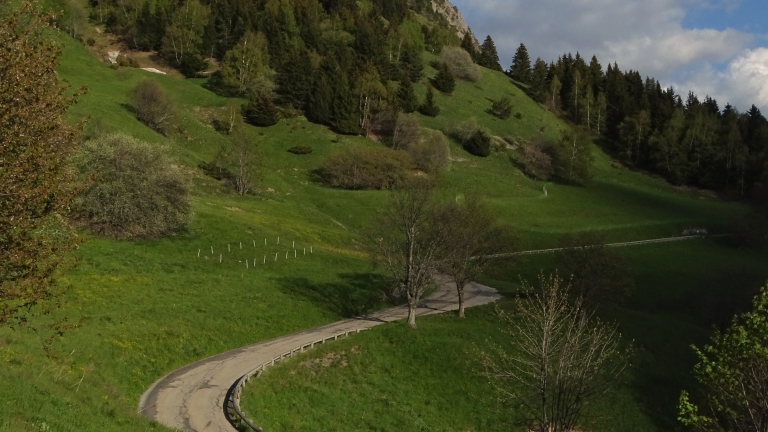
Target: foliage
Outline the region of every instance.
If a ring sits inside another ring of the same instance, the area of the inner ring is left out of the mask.
[[[252,137],[247,134],[244,129],[238,128],[231,133],[227,144],[221,148],[214,161],[213,166],[217,166],[224,167],[229,175],[224,176],[239,195],[245,195],[253,188],[258,175],[258,171],[260,155],[257,146]]]
[[[7,325],[36,326],[29,321],[33,316],[49,313],[58,306],[65,287],[55,279],[66,262],[65,254],[79,242],[63,218],[67,215],[69,203],[77,189],[67,159],[76,147],[77,128],[69,126],[61,120],[66,111],[75,101],[68,89],[62,87],[55,70],[60,53],[58,45],[44,39],[42,33],[48,28],[51,18],[43,15],[30,3],[22,3],[0,22],[0,328]],[[64,320],[48,326],[56,332],[64,331]],[[52,339],[47,339],[44,344],[47,348]]]
[[[272,80],[274,73],[269,67],[268,41],[263,34],[247,31],[240,39],[237,45],[226,53],[221,64],[221,77],[224,85],[234,89],[240,94],[245,94],[249,92],[259,93],[273,91]]]
[[[407,76],[401,80],[397,95],[398,102],[398,106],[404,113],[411,113],[415,111],[419,108],[419,102],[414,90],[413,84]]]
[[[137,119],[151,128],[162,134],[167,134],[175,123],[176,119],[176,110],[175,105],[172,99],[162,88],[156,81],[147,78],[143,80],[132,89],[129,94],[129,102],[135,114]]]
[[[415,115],[399,113],[396,118],[394,130],[392,131],[391,142],[391,147],[396,150],[403,150],[407,149],[420,139],[421,129],[418,120]]]
[[[527,430],[542,432],[572,432],[579,423],[586,405],[602,395],[617,384],[620,377],[629,365],[628,354],[621,349],[620,336],[615,325],[606,324],[584,311],[578,304],[569,303],[568,289],[557,275],[546,277],[541,273],[538,288],[534,289],[524,282],[524,288],[533,294],[527,299],[517,298],[515,314],[507,313],[497,305],[497,312],[512,338],[516,351],[507,351],[498,347],[491,347],[491,352],[481,352],[481,360],[486,376],[496,385],[503,398],[513,401],[524,417]]]
[[[200,48],[203,41],[202,36],[210,18],[211,12],[209,7],[203,4],[198,0],[188,0],[175,10],[165,31],[162,41],[162,50],[176,65],[182,65],[186,57],[189,57],[188,62],[200,54]],[[189,68],[193,63],[188,63]]]
[[[303,155],[312,153],[314,151],[313,147],[309,146],[295,146],[288,149],[288,152],[299,155]]]
[[[491,151],[491,137],[489,133],[478,125],[476,120],[473,118],[454,126],[448,130],[448,135],[452,138],[459,142],[466,151],[476,156],[485,157],[489,156]]]
[[[123,67],[129,67],[138,68],[139,66],[138,62],[132,57],[130,57],[122,55],[118,55],[117,59],[116,59],[118,66]]]
[[[555,173],[558,178],[563,181],[571,184],[584,185],[591,179],[591,167],[594,161],[591,148],[591,139],[587,131],[580,129],[575,129],[569,133],[565,134],[555,147],[554,163]]]
[[[489,34],[481,46],[481,51],[478,57],[478,64],[489,69],[499,71],[503,70],[499,62],[498,54],[494,42]]]
[[[429,133],[422,139],[413,142],[406,148],[411,157],[416,168],[428,174],[436,174],[446,170],[450,167],[451,162],[450,157],[450,151],[447,139],[440,131],[435,131]]]
[[[441,63],[438,69],[438,73],[431,81],[432,86],[443,93],[449,94],[454,92],[455,86],[455,80],[453,76],[445,63]]]
[[[527,49],[522,42],[515,53],[510,71],[510,76],[517,81],[527,84],[530,83],[531,77],[531,67],[530,58]]]
[[[74,163],[79,173],[84,177],[92,176],[96,179],[78,198],[75,204],[76,221],[98,234],[114,238],[148,238],[164,236],[184,228],[189,223],[191,210],[188,197],[190,186],[189,181],[174,164],[163,147],[143,142],[123,134],[110,134],[84,143],[75,156]]]
[[[440,107],[436,103],[434,99],[434,88],[432,85],[428,85],[424,103],[421,104],[418,109],[421,114],[430,117],[435,117],[439,115],[440,111]]]
[[[570,279],[569,289],[572,296],[579,299],[583,304],[593,306],[599,303],[622,303],[630,296],[634,283],[624,256],[617,249],[606,246],[607,240],[605,236],[591,231],[586,231],[579,233],[565,235],[561,243],[562,250],[557,253],[556,260],[557,267],[561,273]]]
[[[267,127],[275,125],[279,120],[279,114],[278,109],[274,102],[271,94],[267,92],[262,91],[251,93],[248,103],[242,106],[242,114],[246,122],[255,126],[262,127]]]
[[[493,101],[489,112],[496,117],[503,120],[508,119],[511,115],[513,107],[511,99],[507,96],[502,96],[501,98]]]
[[[528,144],[521,145],[517,150],[513,159],[523,172],[527,175],[539,180],[548,180],[554,173],[554,169],[552,165],[552,158],[548,153],[552,148],[552,144],[545,140],[536,140]]]
[[[463,49],[456,47],[444,47],[441,56],[441,61],[445,64],[447,69],[453,77],[467,81],[474,82],[478,81],[481,77],[481,72],[479,68],[472,60],[471,56]]]
[[[359,147],[352,147],[333,153],[327,157],[315,172],[315,174],[321,182],[333,187],[352,190],[371,189],[387,189],[396,187],[406,181],[412,162],[407,153],[383,148]]]
[[[723,332],[716,331],[709,344],[700,349],[693,347],[699,361],[694,368],[694,376],[702,387],[699,405],[691,401],[689,393],[684,390],[681,394],[679,404],[679,419],[688,426],[701,431],[761,431],[765,429],[768,411],[768,335],[766,323],[768,319],[768,285],[754,298],[751,311],[735,317],[730,327]]]

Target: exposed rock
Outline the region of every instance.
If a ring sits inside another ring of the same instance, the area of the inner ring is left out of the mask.
[[[461,39],[467,32],[471,32],[470,28],[464,20],[463,16],[459,9],[448,0],[431,0],[433,11],[441,14],[446,17],[447,21],[457,30],[457,34]],[[480,46],[479,42],[473,33],[473,38],[477,46]]]

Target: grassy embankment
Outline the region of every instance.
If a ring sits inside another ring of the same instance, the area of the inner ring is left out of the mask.
[[[113,431],[165,430],[135,413],[140,394],[156,379],[179,366],[230,349],[341,318],[367,305],[377,283],[356,233],[386,200],[386,191],[349,192],[325,188],[311,181],[310,173],[330,151],[352,145],[379,145],[354,136],[342,138],[303,119],[282,120],[278,126],[258,131],[263,157],[262,176],[257,193],[242,198],[234,195],[195,168],[200,161],[210,161],[224,139],[210,127],[209,114],[222,108],[227,101],[202,88],[202,80],[183,80],[130,69],[111,70],[77,42],[66,39],[59,73],[75,87],[86,85],[90,91],[70,110],[73,120],[89,116],[108,128],[168,147],[194,180],[193,199],[194,221],[187,231],[167,239],[137,242],[90,239],[77,253],[82,263],[65,278],[72,287],[62,313],[83,322],[56,343],[57,359],[46,358],[34,333],[0,329],[0,430]],[[608,157],[597,152],[595,183],[587,189],[549,185],[549,197],[543,199],[540,183],[525,178],[502,154],[479,160],[453,146],[453,155],[460,159],[442,179],[441,193],[453,197],[475,187],[483,191],[501,218],[518,230],[526,247],[552,246],[561,233],[586,229],[602,229],[611,239],[628,240],[675,234],[686,224],[719,224],[744,208],[672,189],[660,181],[610,166]],[[565,125],[527,98],[502,75],[487,71],[479,84],[460,83],[454,96],[437,98],[444,111],[437,119],[421,118],[425,126],[439,129],[473,115],[497,135],[526,139],[542,130],[554,137]],[[396,364],[402,353],[396,351],[368,356],[377,344],[365,345],[366,338],[391,337],[395,344],[382,344],[381,348],[411,349],[418,359],[447,351],[447,334],[463,334],[478,344],[498,330],[487,309],[472,312],[466,323],[442,316],[424,320],[420,333],[409,333],[396,325],[361,336],[362,358],[372,357]],[[125,104],[127,91],[144,77],[155,78],[175,98],[179,108],[181,131],[164,138],[135,121]],[[665,304],[666,297],[684,288],[663,274],[671,260],[702,253],[702,243],[644,248],[633,261],[641,281],[646,275],[656,289],[649,304]],[[630,321],[640,336],[657,327],[658,320],[670,320],[662,336],[669,339],[673,323],[685,336],[664,341],[665,349],[653,354],[663,374],[685,370],[691,361],[677,354],[685,351],[687,322],[672,310],[663,314],[642,309],[635,313],[649,318]],[[456,339],[454,363],[435,358],[435,367],[444,371],[429,381],[433,389],[447,388],[453,377],[464,376],[477,394],[490,397],[461,359],[471,346]],[[506,92],[511,94],[524,118],[498,122],[484,112],[491,98]],[[502,262],[487,280],[504,289],[514,289],[517,271],[533,274],[543,263],[531,261],[511,267]],[[639,410],[644,385],[654,389],[658,377],[638,374],[638,386],[621,393],[628,411]],[[478,430],[502,421],[504,413],[490,408],[466,419]],[[415,416],[435,430],[442,427],[414,411],[391,410],[388,415],[393,426]],[[710,262],[721,262],[735,253],[714,244],[706,247]],[[458,398],[442,416],[476,409],[462,405],[472,398]],[[315,153],[305,156],[290,155],[286,150],[297,144],[314,146]],[[300,417],[310,414],[285,406],[272,410]],[[369,379],[387,393],[385,382],[400,385],[385,376]],[[317,292],[346,299],[344,303],[321,301]],[[285,259],[285,254],[295,240],[299,259]],[[439,351],[407,341],[424,337]],[[257,268],[245,269],[244,259],[257,259]],[[302,248],[311,246],[316,252],[305,257]],[[218,253],[224,253],[224,264],[218,264]],[[265,425],[273,421],[258,412]],[[486,324],[471,325],[476,316]],[[431,374],[414,369],[414,373],[427,377]],[[489,423],[472,423],[479,416]]]

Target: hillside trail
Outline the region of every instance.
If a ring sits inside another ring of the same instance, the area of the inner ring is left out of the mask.
[[[180,430],[200,432],[237,432],[225,415],[227,393],[237,380],[258,366],[298,347],[348,331],[367,329],[381,324],[406,318],[408,313],[407,306],[398,306],[356,318],[348,319],[269,340],[216,355],[180,368],[159,379],[141,397],[138,409],[139,413],[166,426]],[[419,316],[458,310],[458,297],[455,285],[447,276],[437,276],[436,281],[437,289],[433,294],[422,300],[417,311]],[[465,305],[469,307],[491,303],[501,298],[496,289],[471,282],[465,290]],[[258,417],[251,419],[258,423]]]

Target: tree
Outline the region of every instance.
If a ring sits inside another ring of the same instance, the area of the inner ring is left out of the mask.
[[[411,156],[415,167],[425,173],[434,175],[448,169],[451,163],[448,141],[444,134],[438,131],[428,132],[425,138],[413,142],[406,150]]]
[[[397,95],[398,99],[398,106],[406,113],[411,113],[417,110],[419,106],[418,100],[413,85],[408,77],[404,76],[400,83]]]
[[[559,107],[559,93],[562,88],[562,84],[558,77],[554,76],[550,82],[548,91],[546,97],[546,104],[551,111],[556,111]]]
[[[466,286],[480,276],[492,258],[491,255],[504,250],[510,251],[516,247],[515,241],[502,230],[498,225],[495,217],[485,205],[477,194],[472,193],[466,196],[463,205],[453,201],[449,201],[438,206],[436,213],[438,218],[443,219],[449,234],[446,239],[445,256],[440,260],[439,270],[450,277],[456,285],[459,302],[458,314],[462,319],[465,315],[464,294]]]
[[[167,134],[175,122],[176,116],[175,104],[172,99],[162,88],[156,81],[146,78],[134,87],[129,94],[129,102],[138,120],[161,134]]]
[[[252,138],[242,130],[237,129],[230,135],[229,146],[222,149],[218,158],[228,167],[233,171],[233,185],[238,194],[242,196],[249,192],[253,187],[258,174],[258,167],[259,157],[257,145],[253,142]]]
[[[593,163],[593,158],[591,148],[591,138],[588,132],[580,128],[576,128],[563,136],[556,147],[556,154],[554,167],[556,175],[562,180],[574,184],[583,185],[591,179],[591,167]]]
[[[515,157],[515,161],[524,173],[538,180],[548,180],[554,173],[551,156],[547,152],[551,150],[552,146],[548,141],[542,139],[538,139],[526,145],[520,146]]]
[[[55,307],[66,289],[56,281],[66,262],[65,254],[79,243],[74,232],[65,221],[70,200],[78,192],[73,176],[68,167],[70,157],[77,145],[77,127],[70,126],[62,119],[67,109],[84,90],[74,95],[59,82],[55,69],[60,52],[59,46],[42,36],[52,19],[43,15],[29,3],[23,3],[0,22],[0,325],[36,326],[30,321],[34,316],[50,313]],[[48,327],[57,332],[64,331],[64,321],[59,321]],[[48,347],[52,339],[47,339],[44,346]]]
[[[557,253],[556,262],[559,271],[571,278],[570,288],[572,296],[579,299],[586,305],[595,305],[602,301],[621,303],[630,293],[634,284],[629,272],[629,268],[622,254],[617,249],[604,246],[607,242],[605,236],[591,231],[565,236],[561,244],[564,249]]]
[[[74,157],[75,166],[82,177],[92,177],[96,179],[76,200],[73,207],[77,222],[98,234],[114,238],[150,238],[163,236],[184,228],[189,221],[191,208],[189,198],[190,183],[163,147],[140,141],[123,134],[110,134],[85,142]]]
[[[460,47],[469,54],[472,61],[475,61],[478,55],[475,39],[471,31],[466,31],[463,36]]]
[[[424,67],[420,52],[420,51],[411,45],[408,45],[402,52],[400,59],[400,67],[411,82],[416,83],[421,79]]]
[[[392,141],[391,145],[394,150],[405,150],[419,140],[421,132],[421,128],[415,115],[399,113],[396,118],[395,125],[392,136]]]
[[[181,65],[184,60],[185,56],[195,56],[199,54],[199,46],[202,42],[202,36],[210,17],[210,9],[196,0],[188,0],[174,12],[173,16],[165,32],[162,44],[162,49],[165,54],[170,56],[177,65]]]
[[[515,350],[510,352],[494,346],[489,352],[482,352],[480,361],[487,375],[503,396],[519,404],[518,412],[524,419],[526,430],[538,432],[574,432],[586,405],[602,395],[615,386],[628,366],[629,353],[621,349],[620,336],[615,325],[606,324],[583,311],[578,303],[569,303],[568,289],[557,275],[547,277],[539,275],[539,288],[534,289],[524,281],[523,288],[532,293],[527,299],[519,298],[515,301],[516,310],[513,316],[496,305],[497,312],[509,331]]]
[[[389,204],[378,219],[371,240],[374,250],[374,258],[390,273],[394,280],[393,295],[405,297],[408,305],[408,324],[416,329],[416,311],[420,300],[425,290],[433,280],[432,276],[437,268],[438,262],[445,245],[446,230],[440,224],[440,220],[433,217],[434,207],[432,196],[434,187],[433,183],[425,179],[416,179],[403,189],[392,192]]]
[[[510,69],[510,76],[517,81],[527,84],[530,83],[531,65],[529,55],[527,49],[522,42],[516,51],[516,52],[513,58],[513,62]]]
[[[502,96],[501,98],[492,102],[492,107],[487,111],[499,119],[503,120],[507,119],[511,116],[512,110],[512,103],[511,99],[507,96]]]
[[[493,70],[499,71],[503,71],[503,70],[499,62],[498,54],[494,42],[489,34],[481,46],[481,51],[479,55],[478,62],[479,65]]]
[[[544,102],[544,98],[547,91],[547,64],[538,57],[531,72],[531,81],[529,87],[530,95],[537,101]]]
[[[246,122],[259,127],[267,127],[275,125],[279,120],[279,113],[271,94],[265,91],[257,91],[250,94],[249,102],[242,107],[242,114]]]
[[[752,311],[737,316],[724,332],[716,331],[712,337],[709,344],[700,349],[694,346],[693,349],[699,361],[694,368],[694,376],[702,387],[697,399],[700,403],[692,402],[688,392],[682,391],[678,408],[680,420],[686,425],[703,432],[749,431],[762,432],[768,428],[768,329],[765,324],[768,320],[768,285],[754,298]]]
[[[441,63],[438,69],[437,75],[432,79],[431,83],[435,88],[443,93],[449,94],[454,92],[455,86],[455,81],[452,75],[445,64],[446,63]]]
[[[430,117],[436,117],[440,112],[440,107],[435,103],[434,98],[434,89],[432,85],[427,85],[427,91],[424,103],[419,106],[419,112],[424,115]]]
[[[269,60],[267,40],[262,33],[256,33],[249,31],[243,35],[238,44],[226,53],[221,65],[222,80],[225,85],[235,89],[240,94],[245,94],[250,91],[271,91],[274,86],[272,79],[274,73],[269,67]]]

